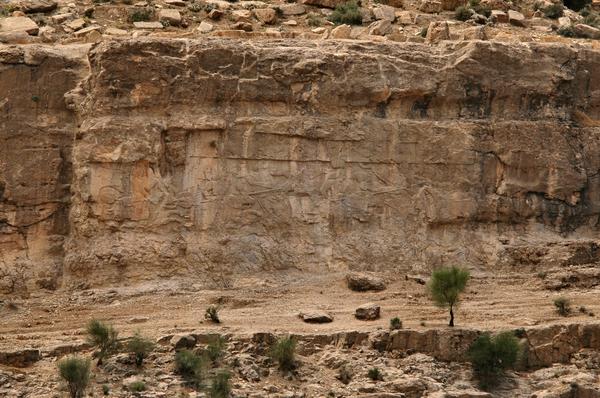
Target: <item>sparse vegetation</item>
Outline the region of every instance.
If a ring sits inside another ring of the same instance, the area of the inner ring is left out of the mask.
[[[362,15],[359,7],[356,1],[351,0],[347,2],[338,5],[328,19],[332,22],[339,25],[339,24],[360,25],[362,24]]]
[[[296,342],[294,338],[290,336],[286,336],[281,338],[276,341],[271,350],[271,355],[273,359],[277,362],[280,370],[287,371],[293,370],[296,366],[295,359]]]
[[[87,328],[88,340],[90,344],[98,349],[97,358],[98,356],[98,365],[101,365],[105,358],[118,350],[118,332],[110,325],[108,325],[98,320],[94,319],[89,322]]]
[[[563,297],[557,297],[553,302],[555,307],[558,314],[562,316],[568,316],[572,311],[570,302],[567,298]]]
[[[110,388],[107,384],[103,384],[102,387],[103,395],[108,396],[110,392]]]
[[[353,377],[353,374],[351,370],[347,365],[342,365],[339,369],[338,375],[335,377],[339,380],[344,384],[349,384]]]
[[[205,314],[205,319],[210,321],[214,323],[221,323],[220,316],[219,318],[220,307],[216,305],[211,305],[206,309]]]
[[[135,361],[137,367],[141,367],[144,360],[154,348],[154,343],[148,339],[144,338],[138,333],[136,333],[127,344],[127,348],[130,353],[134,355]]]
[[[515,329],[513,333],[517,338],[522,338],[526,337],[526,330],[523,328],[517,328],[519,329]]]
[[[541,10],[544,16],[548,18],[555,19],[559,18],[559,17],[563,16],[563,7],[562,3],[554,3],[550,5],[546,7],[545,7]]]
[[[369,378],[370,379],[374,381],[382,381],[383,379],[383,375],[379,368],[375,367],[372,367],[374,368],[369,369],[367,375]]]
[[[225,370],[220,370],[215,376],[212,380],[210,388],[208,392],[208,398],[229,398],[231,391],[231,387],[230,382],[231,374]]]
[[[132,382],[129,386],[129,391],[134,392],[142,392],[146,390],[146,386],[144,382],[142,381],[134,381],[136,382]]]
[[[520,350],[519,342],[512,332],[504,332],[492,337],[489,333],[479,336],[471,345],[468,352],[468,355],[473,367],[474,372],[483,388],[487,388],[495,385],[507,369],[513,368],[518,359]]]
[[[154,14],[152,9],[146,8],[142,8],[140,9],[135,9],[131,14],[129,18],[130,22],[142,22],[149,21],[153,18]]]
[[[459,303],[460,295],[465,289],[470,276],[469,271],[465,269],[454,267],[444,267],[433,271],[428,287],[432,299],[436,305],[442,308],[448,308],[450,316],[449,324],[450,328],[454,326],[454,310]]]
[[[223,357],[224,353],[224,349],[226,345],[226,339],[221,336],[217,336],[211,340],[207,346],[205,351],[207,356],[211,362],[216,363]]]
[[[67,384],[70,398],[82,398],[89,383],[90,375],[90,363],[89,359],[79,358],[81,357],[73,356],[62,360],[58,363],[59,375]]]
[[[309,13],[307,16],[307,22],[308,26],[313,27],[318,27],[322,26],[323,22],[324,22],[322,17],[315,13]]]
[[[402,322],[399,317],[395,317],[391,319],[390,320],[390,328],[391,330],[395,330],[402,329]]]
[[[420,31],[418,35],[424,38],[427,36],[428,30],[428,26],[423,27]]]
[[[569,26],[563,26],[558,29],[557,33],[562,36],[570,38],[573,38],[577,36],[575,32],[574,27],[571,25],[567,25]]]
[[[455,19],[459,20],[460,21],[466,21],[470,19],[472,15],[472,11],[468,8],[464,6],[460,6],[455,9]]]
[[[186,381],[190,385],[198,388],[202,386],[205,364],[204,359],[191,351],[187,350],[181,350],[175,354],[175,372],[183,377]]]

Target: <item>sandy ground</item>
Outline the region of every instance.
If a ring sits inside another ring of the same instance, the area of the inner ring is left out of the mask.
[[[22,299],[10,300],[16,305],[16,309],[6,300],[1,308],[2,320],[0,324],[0,349],[32,347],[36,348],[84,339],[84,326],[91,318],[98,318],[113,324],[124,338],[137,330],[154,338],[171,333],[197,330],[239,334],[268,331],[282,333],[327,333],[339,331],[360,330],[368,331],[387,327],[391,317],[401,317],[405,328],[420,329],[446,327],[447,312],[433,306],[427,295],[425,286],[397,274],[384,291],[360,293],[351,291],[345,286],[344,274],[313,275],[286,273],[276,277],[240,279],[233,281],[233,287],[225,290],[201,290],[201,284],[183,280],[174,280],[141,284],[132,287],[86,290],[74,292],[58,292]],[[542,281],[534,274],[510,273],[500,276],[480,273],[472,277],[457,314],[457,327],[496,330],[555,323],[576,323],[597,322],[600,315],[600,286],[590,289],[572,289],[557,292],[544,289]],[[353,317],[355,307],[368,302],[378,303],[382,309],[381,320],[367,322],[358,320]],[[312,309],[325,310],[334,316],[334,322],[321,325],[303,323],[296,314]],[[556,314],[552,302],[558,296],[569,297],[574,307],[573,316],[561,317]],[[218,325],[203,320],[206,307],[212,303],[220,303],[222,324]],[[579,313],[578,306],[584,306],[596,316]],[[132,318],[147,318],[146,322],[134,323]]]

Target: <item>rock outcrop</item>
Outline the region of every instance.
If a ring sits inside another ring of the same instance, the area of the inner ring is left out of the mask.
[[[597,244],[600,200],[600,51],[552,44],[507,44],[477,41],[430,46],[402,43],[280,41],[132,39],[102,42],[86,53],[87,47],[50,48],[41,46],[0,46],[0,107],[0,266],[9,273],[21,266],[26,288],[125,283],[137,279],[216,272],[252,272],[293,268],[316,272],[345,267],[356,270],[421,270],[454,261],[478,267],[519,264],[517,252],[524,247],[548,247],[566,252],[583,240]]]

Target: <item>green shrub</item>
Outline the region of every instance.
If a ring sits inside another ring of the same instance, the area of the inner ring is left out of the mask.
[[[231,391],[231,387],[230,382],[231,374],[227,371],[223,370],[218,372],[212,380],[210,388],[208,392],[209,398],[229,398]]]
[[[470,9],[464,6],[460,6],[455,9],[455,19],[459,20],[460,21],[466,21],[470,19],[472,15],[472,13]]]
[[[513,368],[518,360],[520,349],[518,340],[512,332],[504,332],[492,337],[489,333],[482,334],[472,343],[468,351],[468,356],[472,364],[475,374],[478,378],[482,387],[486,388],[495,385],[506,369]]]
[[[338,381],[339,380],[344,384],[349,384],[353,377],[353,374],[351,370],[347,365],[344,365],[340,367],[337,377]]]
[[[175,372],[180,375],[191,385],[197,387],[201,387],[203,380],[205,364],[203,358],[188,350],[181,350],[175,354]]]
[[[546,18],[556,19],[563,16],[563,7],[562,3],[554,3],[542,9],[542,12]]]
[[[143,8],[141,9],[137,9],[133,11],[129,17],[130,22],[140,22],[149,21],[153,18],[154,14],[153,10],[148,8]]]
[[[440,307],[449,309],[450,317],[449,326],[454,327],[454,310],[459,303],[460,295],[465,289],[470,276],[469,271],[457,267],[452,267],[444,267],[433,271],[431,278],[428,285],[428,289],[435,304]]]
[[[110,325],[108,325],[98,320],[94,319],[89,322],[87,326],[88,340],[91,345],[99,349],[98,356],[98,365],[101,365],[103,360],[110,355],[118,350],[118,332]]]
[[[69,394],[71,398],[82,398],[89,383],[90,375],[90,363],[89,359],[79,358],[81,357],[73,356],[62,360],[58,363],[59,375],[67,384]]]
[[[102,387],[103,395],[108,396],[110,392],[110,388],[107,384],[103,384]]]
[[[362,15],[359,7],[356,1],[351,0],[345,3],[338,5],[328,19],[332,22],[339,25],[339,24],[360,25],[362,24]]]
[[[154,343],[148,339],[144,338],[137,332],[135,334],[127,344],[127,348],[130,353],[134,355],[135,359],[136,366],[141,367],[144,360],[154,348]]]
[[[600,15],[594,12],[593,12],[588,14],[588,15],[584,17],[583,23],[593,27],[599,28],[600,30]]]
[[[559,297],[555,299],[553,303],[556,308],[557,313],[562,316],[568,316],[571,312],[571,306],[570,302],[567,298],[561,297]]]
[[[317,14],[313,13],[309,13],[307,16],[307,24],[312,27],[318,27],[322,26],[323,22],[323,18],[321,17]]]
[[[527,334],[525,329],[523,328],[518,328],[513,331],[513,334],[518,338],[525,338]]]
[[[217,336],[211,340],[207,346],[205,351],[208,358],[214,363],[218,362],[218,360],[222,358],[224,354],[224,349],[226,346],[226,339],[221,336]]]
[[[371,380],[376,381],[382,381],[383,379],[383,375],[381,371],[376,367],[369,369],[367,375]]]
[[[423,27],[420,31],[419,34],[419,35],[424,38],[427,36],[428,30],[428,26]]]
[[[393,317],[395,318],[390,319],[390,329],[393,330],[397,330],[402,329],[402,321],[397,317]]]
[[[220,323],[221,321],[219,317],[220,307],[219,307],[215,305],[210,305],[205,311],[205,319],[210,321],[214,323]]]
[[[146,386],[144,382],[142,381],[134,381],[136,382],[132,382],[129,386],[129,390],[133,392],[142,392],[146,390]]]
[[[476,5],[478,6],[474,6],[473,9],[477,14],[483,15],[487,18],[489,18],[491,15],[492,10],[489,6],[485,5]]]
[[[569,26],[564,26],[559,28],[557,32],[559,35],[570,38],[573,38],[577,36],[575,32],[574,27],[571,25],[567,25]]]
[[[271,350],[271,355],[273,359],[277,362],[280,370],[289,371],[294,369],[296,365],[295,360],[295,356],[296,342],[294,338],[289,336],[280,338],[276,341]]]

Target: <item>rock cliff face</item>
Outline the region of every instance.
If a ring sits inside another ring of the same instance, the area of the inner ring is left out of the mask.
[[[404,43],[202,40],[137,40],[103,42],[85,54],[76,49],[51,50],[43,47],[1,48],[0,211],[0,243],[6,270],[24,263],[40,287],[54,280],[68,285],[114,283],[179,274],[233,273],[295,268],[316,273],[339,268],[422,271],[443,263],[460,262],[479,268],[549,261],[571,263],[597,261],[600,202],[600,51],[549,44],[510,45],[491,42],[465,42],[436,47]],[[31,64],[28,53],[45,54]]]

